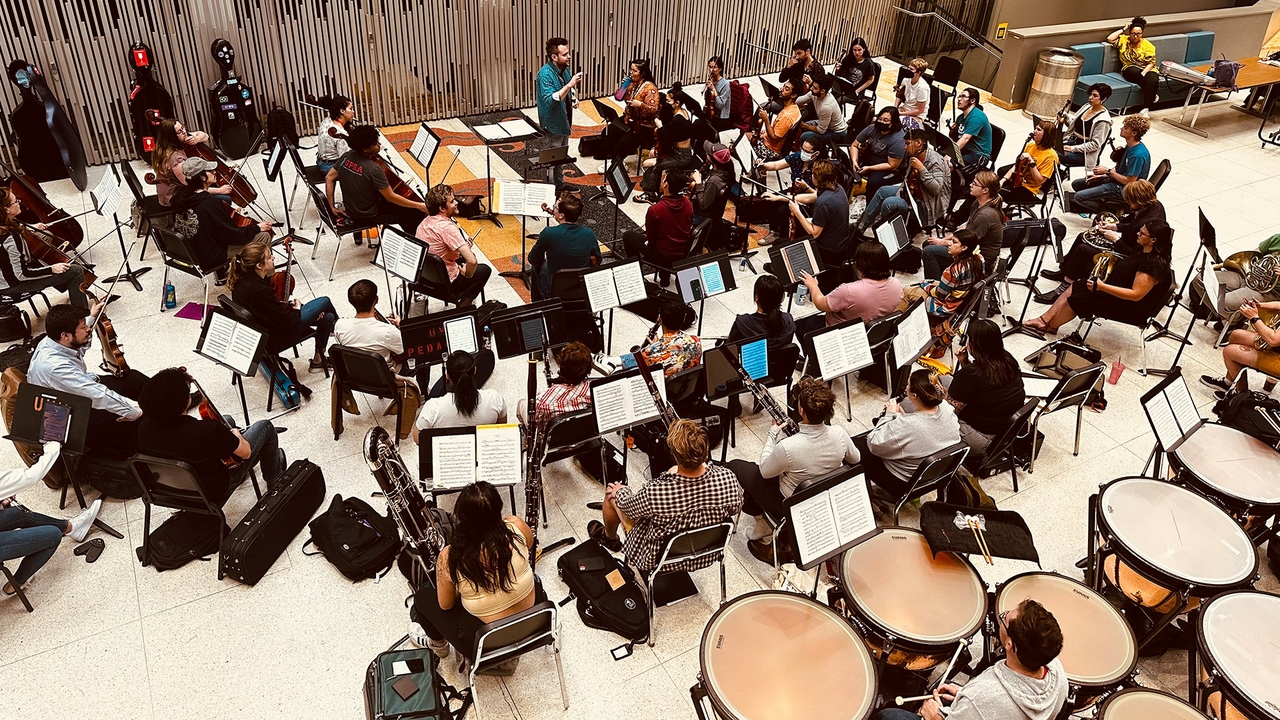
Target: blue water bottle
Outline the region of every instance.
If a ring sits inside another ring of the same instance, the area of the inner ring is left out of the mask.
[[[795,301],[797,305],[802,306],[806,305],[809,299],[809,290],[806,284],[801,283],[798,288]]]
[[[174,309],[176,306],[176,293],[174,285],[169,281],[165,286],[165,290],[164,305],[165,309]]]

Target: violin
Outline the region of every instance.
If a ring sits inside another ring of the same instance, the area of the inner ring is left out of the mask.
[[[17,219],[29,225],[42,223],[49,227],[43,232],[56,239],[56,242],[51,242],[33,234],[33,230],[24,229],[23,235],[31,256],[49,264],[69,261],[60,249],[79,247],[84,238],[83,228],[77,220],[52,204],[34,180],[26,175],[18,173],[1,161],[0,167],[4,167],[11,177],[1,183],[18,199],[24,209]]]
[[[291,297],[296,286],[296,280],[290,275],[293,262],[292,238],[287,236],[282,240],[287,254],[286,266],[284,272],[275,272],[272,276],[270,281],[277,300],[287,303]]]
[[[188,373],[187,377],[189,382],[194,386],[196,391],[200,396],[200,400],[197,406],[197,413],[202,420],[214,420],[220,423],[229,430],[231,429],[226,420],[216,409],[196,379]],[[241,460],[233,455],[223,459],[223,464],[230,469],[239,465]],[[181,370],[186,374],[186,368],[182,366]]]

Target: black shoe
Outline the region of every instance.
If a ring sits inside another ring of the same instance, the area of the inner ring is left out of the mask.
[[[752,556],[758,560],[768,565],[774,565],[774,556],[772,544],[763,542],[758,540],[748,540],[747,545],[748,549]]]
[[[1216,377],[1209,375],[1200,375],[1200,382],[1204,385],[1213,389],[1225,391],[1231,389],[1233,384],[1224,377]]]
[[[593,520],[588,523],[587,529],[589,537],[598,541],[602,547],[613,552],[621,552],[623,548],[623,543],[618,537],[607,537],[603,523],[597,520]]]
[[[1039,274],[1041,278],[1056,282],[1060,282],[1064,280],[1065,276],[1064,272],[1060,269],[1056,270],[1046,270],[1041,271]]]
[[[309,361],[309,372],[313,373],[319,371],[326,369],[331,368],[331,365],[327,359],[322,360],[318,362],[314,359]]]
[[[1046,292],[1038,292],[1033,293],[1033,298],[1037,303],[1051,305],[1055,302],[1064,290],[1056,289]]]

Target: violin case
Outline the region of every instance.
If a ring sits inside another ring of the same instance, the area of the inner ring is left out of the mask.
[[[277,559],[314,516],[326,497],[327,493],[321,468],[307,459],[294,461],[223,541],[219,560],[222,574],[248,585],[254,585],[266,574]]]

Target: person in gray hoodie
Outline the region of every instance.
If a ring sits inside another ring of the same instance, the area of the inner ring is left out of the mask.
[[[1068,683],[1062,664],[1057,658],[1063,644],[1061,629],[1053,615],[1035,600],[1028,599],[999,616],[999,638],[1007,657],[999,661],[962,687],[949,683],[941,685],[923,705],[919,715],[896,708],[886,709],[877,714],[876,720],[1021,720],[1050,720],[1058,715],[1067,697]],[[944,702],[950,704],[949,713],[943,714]]]
[[[944,401],[946,391],[936,381],[932,370],[918,369],[909,376],[904,404],[914,408],[909,413],[894,399],[886,403],[884,415],[874,429],[851,439],[860,454],[867,478],[895,499],[905,494],[910,486],[910,481],[918,466],[925,458],[960,442],[960,425],[955,413]]]

